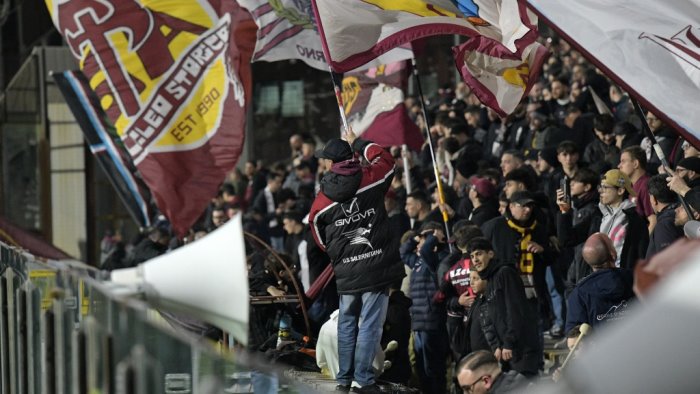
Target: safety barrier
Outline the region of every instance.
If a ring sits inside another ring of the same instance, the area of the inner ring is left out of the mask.
[[[2,393],[50,394],[55,393],[144,393],[254,393],[252,382],[259,371],[276,374],[269,366],[263,365],[242,349],[219,351],[214,343],[172,329],[162,317],[144,301],[126,297],[102,278],[104,273],[77,262],[45,261],[0,243],[0,304],[2,308],[0,318],[0,380]],[[310,392],[306,388],[282,382],[279,393]]]

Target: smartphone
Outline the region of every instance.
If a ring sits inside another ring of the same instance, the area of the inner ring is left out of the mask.
[[[567,203],[571,201],[571,192],[569,184],[569,179],[566,175],[561,179],[560,184],[560,189],[563,190],[564,194],[564,199]]]

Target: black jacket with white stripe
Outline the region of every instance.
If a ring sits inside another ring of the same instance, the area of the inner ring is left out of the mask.
[[[321,249],[331,257],[339,294],[344,294],[383,290],[391,283],[404,277],[404,269],[400,259],[398,250],[400,234],[390,234],[387,213],[384,206],[384,196],[390,186],[394,173],[394,158],[379,145],[357,138],[353,145],[353,150],[362,154],[369,164],[354,171],[344,171],[342,175],[332,169],[321,181],[321,190],[313,202],[309,216],[309,221],[314,239]],[[335,163],[334,168],[344,163]]]

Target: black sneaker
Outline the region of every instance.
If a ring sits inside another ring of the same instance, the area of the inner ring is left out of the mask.
[[[564,332],[563,328],[555,326],[556,327],[554,327],[548,331],[549,336],[554,339],[559,339],[564,337]]]
[[[372,394],[384,393],[384,391],[375,383],[370,385],[364,386],[360,388],[358,387],[354,387],[352,388],[353,392],[357,393]]]
[[[350,392],[351,385],[347,385],[337,384],[334,391],[336,393],[346,393]]]

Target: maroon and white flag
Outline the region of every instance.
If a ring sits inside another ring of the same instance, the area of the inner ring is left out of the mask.
[[[581,0],[573,1],[551,0],[526,0],[531,9],[607,75],[663,120],[682,132],[685,138],[695,141],[697,147],[700,142],[700,112],[697,107],[700,102],[700,2],[687,0],[666,1],[632,0]]]
[[[410,74],[407,66],[407,62],[403,61],[377,67],[361,72],[346,73],[342,83],[343,89],[342,93],[345,113],[347,117],[349,125],[357,135],[370,140],[385,147],[406,144],[412,149],[418,151],[423,143],[423,138],[417,125],[410,119],[404,104],[404,94]]]
[[[517,53],[512,53],[499,42],[479,35],[458,46],[453,48],[456,65],[463,79],[482,103],[490,108],[503,117],[513,112],[522,99],[526,97],[533,83],[537,81],[544,62],[549,55],[549,51],[543,46],[537,42],[533,42],[522,49]]]
[[[532,77],[537,76],[546,51],[535,43],[537,36],[537,16],[515,0],[422,0],[402,1],[380,0],[312,0],[326,56],[334,72],[346,72],[364,64],[396,46],[424,37],[443,34],[458,34],[471,38],[455,52],[455,62],[465,81],[484,103],[502,115],[509,114],[526,94]]]
[[[45,0],[55,25],[63,36],[116,129],[159,207],[179,235],[183,235],[201,214],[223,180],[226,173],[234,167],[243,146],[245,114],[250,82],[249,66],[252,47],[246,41],[254,41],[254,26],[248,14],[233,1],[215,0],[155,0],[144,3],[131,0],[92,1],[84,0],[60,1]],[[250,47],[247,52],[241,52],[239,44]],[[252,25],[252,30],[241,30]]]

